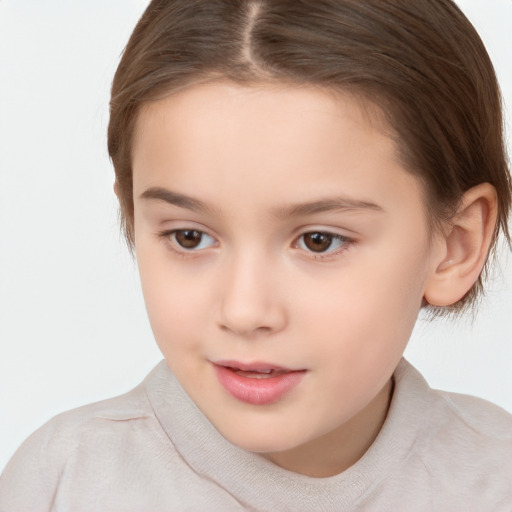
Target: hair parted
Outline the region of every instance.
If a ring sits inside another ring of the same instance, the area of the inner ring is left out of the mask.
[[[129,245],[133,244],[132,140],[139,111],[145,103],[159,99],[193,84],[222,79],[248,85],[269,82],[320,86],[328,89],[348,92],[381,109],[397,143],[405,167],[423,182],[431,222],[449,219],[464,193],[477,184],[488,182],[496,188],[498,196],[498,219],[492,244],[494,249],[500,230],[510,243],[508,224],[512,190],[504,142],[501,97],[492,63],[476,30],[452,0],[256,0],[152,0],[139,21],[126,47],[113,81],[108,132],[108,149],[114,165],[123,226]],[[450,310],[459,310],[471,304],[482,290],[482,275],[467,295]]]

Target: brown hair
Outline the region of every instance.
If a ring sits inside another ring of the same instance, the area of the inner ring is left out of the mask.
[[[424,182],[430,220],[449,219],[465,191],[482,182],[493,184],[498,194],[498,219],[492,244],[493,249],[501,229],[510,243],[507,220],[511,202],[511,185],[505,153],[500,93],[493,67],[483,44],[473,26],[451,0],[153,0],[139,21],[127,45],[113,81],[107,146],[115,168],[123,225],[129,244],[133,244],[133,211],[131,155],[132,140],[138,112],[144,103],[158,99],[194,83],[222,78],[245,84],[273,81],[315,85],[351,92],[381,108],[393,132],[406,168]],[[453,309],[459,309],[473,302],[482,288],[481,276],[468,294]]]

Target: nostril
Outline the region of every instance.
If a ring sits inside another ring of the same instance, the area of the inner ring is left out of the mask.
[[[254,265],[247,262],[243,265],[235,265],[222,283],[219,290],[220,296],[218,315],[218,324],[223,331],[230,332],[236,335],[245,337],[267,335],[281,329],[286,322],[286,317],[284,305],[279,296],[272,290],[269,281],[263,282],[260,278],[266,274],[262,270],[256,271]]]
[[[220,327],[223,331],[230,332],[235,335],[243,337],[251,337],[255,336],[259,334],[261,335],[270,334],[274,329],[270,327],[264,326],[259,326],[255,328],[236,328],[233,326],[229,326],[224,324],[220,324]]]

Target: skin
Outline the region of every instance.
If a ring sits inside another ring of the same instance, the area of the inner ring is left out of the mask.
[[[266,85],[245,87],[220,82],[195,86],[145,106],[138,120],[133,152],[134,214],[135,248],[147,310],[154,334],[163,355],[188,394],[223,436],[236,445],[261,454],[286,469],[314,477],[334,476],[356,462],[374,441],[385,418],[392,390],[392,375],[407,344],[428,287],[440,279],[436,273],[447,256],[445,238],[428,231],[422,186],[400,163],[395,145],[376,116],[373,120],[354,98],[311,88]],[[301,382],[275,404],[251,405],[233,398],[218,382],[212,362],[221,360],[262,361],[306,372]],[[312,251],[303,234],[324,231],[339,236],[324,253]],[[203,231],[198,247],[189,250],[181,246],[175,230]]]

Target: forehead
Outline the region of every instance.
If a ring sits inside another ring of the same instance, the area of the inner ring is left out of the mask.
[[[370,200],[372,195],[384,196],[395,188],[418,188],[419,182],[402,167],[394,140],[390,136],[379,108],[350,95],[317,88],[267,85],[247,87],[222,82],[198,85],[145,105],[140,113],[135,132],[133,154],[134,192],[135,197],[149,187],[166,186],[178,191],[188,191],[192,188],[198,195],[214,202],[216,198],[224,198],[227,185],[237,187],[237,194],[250,201],[259,196],[272,200],[271,188],[294,201],[308,200],[317,195],[328,196],[333,186],[337,186],[337,193]]]
[[[263,127],[266,132],[277,122],[286,125],[287,131],[293,130],[294,124],[287,122],[295,120],[306,120],[310,123],[320,121],[324,126],[329,117],[332,123],[343,117],[345,123],[352,122],[365,129],[367,133],[377,132],[387,138],[396,136],[386,120],[386,116],[378,104],[369,100],[365,95],[321,86],[263,82],[250,85],[241,85],[228,81],[221,80],[195,84],[177,91],[159,100],[144,103],[139,110],[135,127],[133,141],[135,150],[147,125],[158,122],[169,127],[168,123],[177,122],[184,127],[197,129],[196,122],[206,128],[210,125],[217,125],[238,122],[245,131]],[[310,124],[312,130],[317,127]]]

